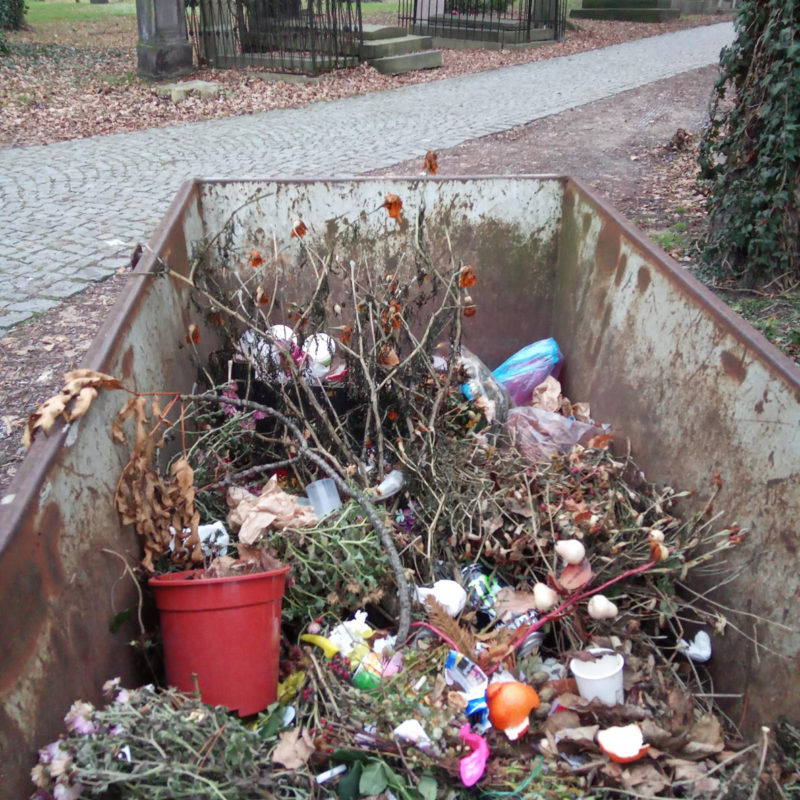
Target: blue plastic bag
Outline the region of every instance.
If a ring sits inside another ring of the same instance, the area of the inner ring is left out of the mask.
[[[553,337],[530,344],[513,355],[492,372],[500,384],[506,388],[513,402],[517,405],[526,405],[531,402],[533,390],[549,375],[557,378],[563,361],[563,357],[556,342]]]

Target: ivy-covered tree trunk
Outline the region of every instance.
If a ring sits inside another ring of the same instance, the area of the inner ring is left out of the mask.
[[[765,285],[788,287],[800,280],[800,0],[743,0],[736,21],[736,41],[721,52],[721,75],[716,85],[711,108],[711,125],[704,136],[700,154],[701,179],[707,181],[709,218],[703,256],[721,277],[729,277],[744,286]]]
[[[18,30],[22,28],[25,23],[25,14],[26,8],[24,0],[0,0],[0,55],[8,51],[7,41],[4,30]]]

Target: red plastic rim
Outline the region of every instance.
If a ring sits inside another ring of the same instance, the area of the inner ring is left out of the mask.
[[[226,583],[233,581],[264,580],[264,578],[284,575],[290,570],[290,566],[286,565],[278,569],[240,575],[212,578],[202,578],[203,570],[189,570],[152,576],[148,580],[149,585],[155,587],[166,584],[176,588],[181,585],[195,587],[201,582],[205,585],[210,585]]]

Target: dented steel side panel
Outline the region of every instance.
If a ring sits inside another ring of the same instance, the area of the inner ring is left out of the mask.
[[[751,731],[781,713],[800,719],[800,698],[796,690],[800,668],[800,625],[797,620],[800,580],[797,563],[800,540],[796,515],[800,505],[800,370],[702,285],[582,186],[571,182],[565,189],[554,332],[566,355],[566,390],[571,397],[590,400],[594,417],[608,422],[629,441],[638,466],[656,483],[699,492],[697,505],[705,503],[716,480],[723,484],[713,510],[722,513],[719,523],[736,524],[749,531],[743,544],[691,586],[700,592],[715,588],[708,597],[719,605],[716,622],[725,634],[714,636],[715,657],[712,670],[717,692],[742,695],[741,701],[731,705],[731,717]],[[752,641],[762,646],[757,655]]]
[[[99,702],[103,682],[118,675],[128,682],[141,679],[130,642],[140,634],[137,620],[138,594],[121,561],[136,566],[141,548],[131,530],[122,528],[113,505],[114,490],[126,460],[126,450],[111,439],[111,423],[128,398],[122,391],[101,391],[88,414],[65,429],[58,423],[49,437],[40,434],[0,504],[0,698],[0,795],[10,798],[27,797],[32,791],[29,775],[38,748],[55,739],[63,729],[63,716],[76,698]],[[177,197],[151,244],[160,257],[147,253],[129,279],[130,285],[94,342],[81,365],[119,377],[130,388],[144,391],[191,387],[195,372],[186,351],[184,314],[185,289],[162,273],[164,261],[186,272],[186,247],[181,218],[197,205],[189,185]],[[113,634],[110,629],[116,614],[129,611],[128,620]]]

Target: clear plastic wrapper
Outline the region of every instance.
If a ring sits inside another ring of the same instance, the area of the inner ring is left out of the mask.
[[[507,430],[513,444],[523,455],[533,461],[545,460],[558,453],[567,451],[575,444],[586,446],[592,438],[605,433],[603,429],[595,425],[578,421],[554,412],[550,412],[536,407],[527,406],[510,409],[506,424]]]

